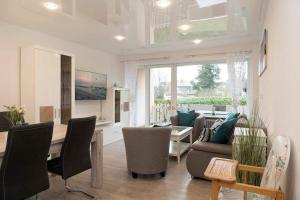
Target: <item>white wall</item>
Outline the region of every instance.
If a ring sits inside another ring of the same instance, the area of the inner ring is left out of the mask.
[[[265,19],[265,26],[268,31],[268,68],[259,80],[259,92],[260,108],[262,115],[268,126],[268,131],[271,135],[271,140],[276,135],[282,135],[290,137],[292,145],[292,149],[291,158],[289,166],[287,178],[288,183],[287,200],[300,200],[300,195],[299,191],[300,187],[300,135],[299,118],[300,108],[300,67],[299,63],[300,53],[300,0],[270,0]]]
[[[104,73],[108,75],[108,87],[112,87],[115,81],[120,85],[124,85],[124,69],[123,64],[120,63],[119,57],[111,54],[84,46],[79,44],[66,41],[40,33],[2,22],[0,22],[0,110],[3,110],[2,105],[10,105],[14,104],[19,105],[20,101],[19,73],[20,61],[20,46],[37,45],[44,46],[50,48],[65,51],[76,55],[76,69],[82,69],[100,73]],[[76,116],[95,115],[99,115],[100,111],[100,105],[99,101],[76,101]],[[108,98],[103,104],[103,115],[108,119],[112,120],[112,93],[109,93]]]

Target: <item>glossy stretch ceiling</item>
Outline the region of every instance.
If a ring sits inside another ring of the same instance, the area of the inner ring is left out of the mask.
[[[95,48],[102,49],[121,54],[130,54],[187,49],[188,48],[201,48],[212,47],[220,45],[227,45],[240,42],[253,41],[257,39],[260,24],[261,10],[261,0],[150,0],[0,0],[0,20],[21,26],[61,38],[67,40],[80,43]],[[44,5],[49,2],[58,5],[56,9],[48,10]]]

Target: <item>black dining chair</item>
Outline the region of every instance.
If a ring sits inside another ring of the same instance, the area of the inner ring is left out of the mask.
[[[7,116],[8,112],[0,112],[0,132],[4,132],[9,130],[10,126],[10,123],[8,119],[7,120]]]
[[[65,181],[65,186],[68,192],[77,192],[83,194],[92,199],[95,199],[95,197],[81,190],[71,188],[67,183],[67,179],[71,177],[87,170],[91,169],[90,148],[91,141],[94,133],[96,120],[95,116],[91,117],[74,119],[69,119],[68,126],[66,136],[61,150],[60,157],[52,159],[48,161],[48,171],[52,173],[60,175]]]
[[[53,122],[47,123],[22,126],[10,129],[8,133],[6,148],[0,171],[0,200],[21,200],[35,195],[49,188],[49,181],[47,169],[47,159],[53,132]]]

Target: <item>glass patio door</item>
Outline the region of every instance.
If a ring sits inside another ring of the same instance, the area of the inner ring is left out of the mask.
[[[150,99],[150,124],[154,124],[161,123],[168,121],[173,111],[171,104],[172,100],[172,67],[170,66],[160,66],[158,67],[152,67],[150,70],[150,93],[149,91]]]

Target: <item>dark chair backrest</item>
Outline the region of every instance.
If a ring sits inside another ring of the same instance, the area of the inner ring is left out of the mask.
[[[8,131],[10,127],[10,123],[6,117],[8,113],[9,112],[0,112],[0,132],[7,131]]]
[[[95,116],[91,117],[74,119],[69,119],[66,137],[62,147],[61,153],[62,165],[62,179],[66,179],[84,171],[91,168],[90,151],[90,145],[95,129],[96,117]]]
[[[0,174],[0,200],[14,200],[25,199],[49,188],[49,183],[47,167],[47,159],[53,132],[53,122],[40,124],[30,125],[11,128],[8,133],[7,143],[4,157],[1,165]]]

